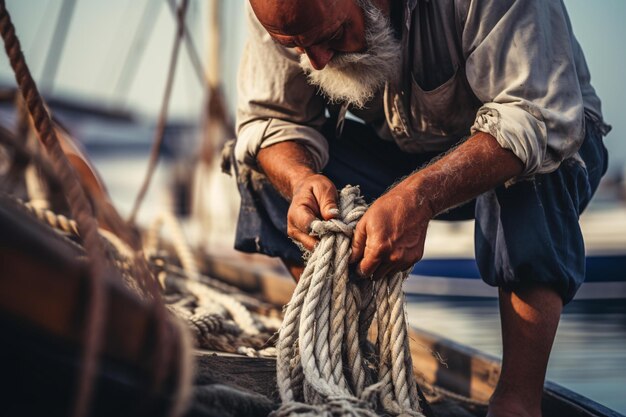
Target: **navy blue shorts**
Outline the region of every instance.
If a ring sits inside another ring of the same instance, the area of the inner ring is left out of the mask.
[[[500,187],[484,194],[472,201],[438,216],[438,220],[457,220],[476,219],[475,234],[476,261],[482,278],[487,284],[511,289],[531,283],[540,283],[553,287],[567,304],[585,279],[585,257],[584,244],[578,221],[580,215],[589,202],[607,168],[607,152],[597,125],[587,117],[586,124],[586,136],[579,152],[585,164],[573,159],[565,160],[556,171],[549,174],[537,175],[534,179],[517,183],[509,187]],[[438,154],[410,154],[401,151],[395,143],[379,139],[373,129],[365,125],[347,120],[341,137],[337,138],[327,135],[331,159],[323,171],[339,189],[348,184],[358,185],[369,203],[382,194],[394,183],[428,162]],[[288,203],[273,187],[262,173],[252,170],[237,172],[238,187],[241,195],[241,204],[236,233],[235,248],[245,252],[257,252],[295,262],[302,262],[301,252],[286,235]]]

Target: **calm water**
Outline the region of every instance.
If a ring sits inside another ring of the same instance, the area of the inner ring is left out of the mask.
[[[626,302],[622,301],[574,301],[565,307],[550,360],[547,378],[626,415]],[[456,299],[436,297],[423,297],[413,296],[408,298],[408,313],[410,322],[416,326],[465,344],[485,352],[501,357],[501,335],[497,300],[482,299]]]
[[[548,370],[549,379],[626,415],[626,301],[574,301],[565,308],[558,331]],[[501,356],[500,327],[497,301],[488,299],[458,299],[435,297],[412,297],[408,299],[409,320],[414,325],[496,356]],[[95,162],[121,212],[128,213],[146,167],[145,158],[129,155],[117,155],[113,157],[96,158]],[[160,166],[139,219],[148,220],[162,209],[162,189],[172,180],[166,163]],[[222,191],[219,201],[226,197]]]

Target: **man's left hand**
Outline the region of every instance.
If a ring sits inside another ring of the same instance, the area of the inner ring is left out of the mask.
[[[373,203],[357,224],[352,242],[352,254],[349,263],[358,263],[357,270],[360,275],[377,279],[409,268],[422,257],[424,249],[424,242],[428,224],[433,216],[432,210],[425,199],[420,199],[416,189],[400,183]]]

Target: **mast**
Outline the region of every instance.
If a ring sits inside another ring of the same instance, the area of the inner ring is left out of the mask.
[[[122,106],[126,105],[130,88],[135,78],[141,60],[146,49],[145,47],[155,26],[154,22],[157,17],[161,7],[162,1],[146,0],[143,12],[130,45],[126,52],[125,58],[123,61],[123,67],[118,75],[114,91],[113,97],[122,97]]]
[[[60,9],[54,33],[47,53],[42,75],[40,83],[43,94],[50,94],[53,89],[60,60],[64,47],[68,31],[75,8],[76,0],[64,0]]]
[[[212,91],[219,87],[221,76],[221,59],[219,47],[221,38],[220,27],[220,15],[221,9],[219,0],[210,0],[208,9],[209,17],[209,33],[207,45],[207,51],[208,61],[206,78],[209,83],[209,89]]]
[[[221,15],[224,4],[219,0],[209,0],[207,7],[207,21],[209,25],[207,33],[206,48],[206,54],[208,62],[205,68],[208,97],[205,107],[199,157],[195,168],[193,186],[192,218],[199,226],[201,233],[198,237],[198,242],[205,251],[212,243],[231,241],[226,237],[234,234],[235,215],[237,202],[232,184],[232,179],[222,174],[220,170],[219,157],[222,147],[226,140],[234,137],[234,132],[222,91],[222,73],[221,69],[222,59],[221,49],[222,43],[222,34]],[[213,197],[220,194],[219,200]]]

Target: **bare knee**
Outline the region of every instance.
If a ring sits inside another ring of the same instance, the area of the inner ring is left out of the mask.
[[[290,261],[292,260],[281,259],[283,263],[289,272],[296,282],[298,282],[304,270],[304,265],[300,262]]]

